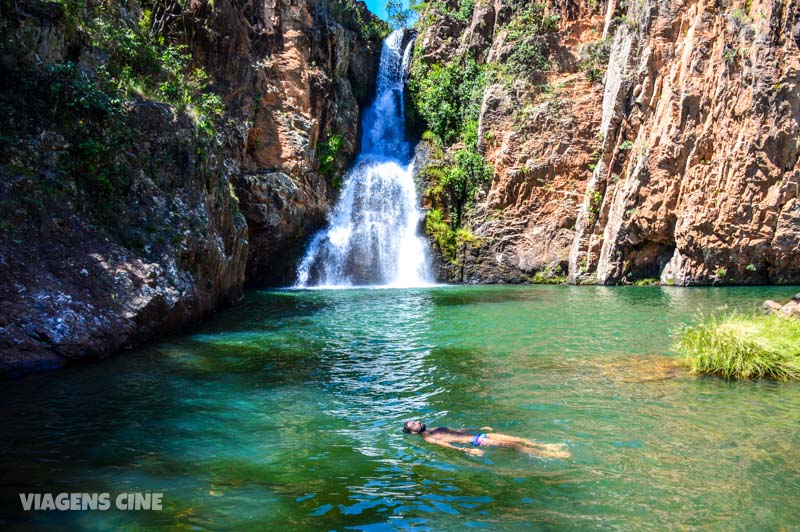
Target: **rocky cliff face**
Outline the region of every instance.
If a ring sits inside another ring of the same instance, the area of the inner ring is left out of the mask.
[[[223,92],[231,115],[247,129],[239,173],[233,180],[250,230],[247,280],[254,284],[286,284],[293,281],[294,265],[308,234],[324,223],[324,217],[336,192],[336,177],[342,174],[358,150],[360,105],[366,105],[372,94],[385,26],[370,14],[363,3],[339,0],[293,1],[286,0],[250,3],[222,1],[213,3],[193,2],[185,15],[171,24],[179,34],[185,20],[192,26],[185,33],[195,59],[205,65],[219,90]],[[319,155],[332,159],[327,169],[319,167]]]
[[[69,361],[103,356],[200,319],[223,304],[238,300],[245,282],[286,281],[295,246],[320,223],[335,190],[336,171],[345,167],[357,148],[359,103],[368,100],[384,28],[359,4],[351,1],[219,2],[179,5],[126,2],[109,4],[17,2],[3,7],[0,96],[0,234],[0,374],[17,374],[64,365]]]
[[[494,168],[494,178],[482,184],[463,228],[472,234],[458,242],[458,257],[442,261],[441,275],[444,279],[468,282],[516,282],[557,280],[566,275],[572,283],[626,283],[650,278],[665,284],[760,283],[797,283],[800,236],[798,193],[800,9],[795,2],[698,2],[668,1],[550,2],[532,13],[530,3],[500,0],[493,2],[477,1],[469,17],[459,16],[460,3],[429,2],[417,44],[417,76],[427,68],[469,55],[482,65],[486,77],[479,116],[479,150]],[[514,26],[523,16],[528,28],[537,19],[541,30],[536,38],[521,39]],[[513,68],[530,46],[538,47],[533,68]],[[447,208],[447,203],[429,194],[429,208]],[[444,149],[445,166],[458,144]]]

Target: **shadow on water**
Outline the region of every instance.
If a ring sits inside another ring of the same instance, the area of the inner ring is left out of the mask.
[[[430,297],[433,304],[440,307],[466,306],[484,303],[507,303],[524,301],[535,302],[550,293],[561,293],[569,291],[571,287],[561,286],[542,286],[538,291],[520,290],[518,286],[508,285],[491,285],[466,287],[458,285],[431,289]]]

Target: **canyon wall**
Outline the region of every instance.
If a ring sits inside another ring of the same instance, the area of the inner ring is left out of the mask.
[[[481,184],[460,225],[456,254],[438,259],[441,279],[462,282],[569,282],[606,284],[652,282],[672,285],[800,283],[800,229],[798,123],[800,119],[800,5],[790,1],[668,1],[548,2],[535,12],[528,1],[476,1],[469,16],[463,16],[464,2],[427,2],[421,20],[411,86],[439,66],[473,57],[481,66],[485,80],[478,119],[478,150],[493,167],[493,176]],[[462,144],[444,144],[435,158],[437,140],[426,136],[419,151],[429,156],[418,167],[426,208],[447,213],[453,211],[451,198],[437,195],[424,168],[453,165],[453,154]],[[544,59],[531,68],[513,68],[528,58]],[[530,29],[537,36],[520,38],[519,19]],[[537,54],[523,54],[530,46],[539,46]],[[433,237],[434,248],[442,250],[442,243]]]
[[[289,282],[302,241],[321,224],[338,185],[336,178],[358,150],[359,105],[369,101],[385,25],[370,15],[363,3],[347,0],[277,0],[252,4],[230,1],[149,4],[131,1],[103,3],[26,1],[2,4],[0,63],[0,318],[0,374],[16,375],[104,355],[139,344],[198,319],[240,298],[245,283]]]
[[[249,228],[249,250],[246,277],[250,284],[286,285],[294,280],[295,266],[310,233],[319,227],[336,194],[340,178],[359,149],[360,106],[367,105],[372,95],[382,41],[389,29],[368,11],[362,2],[337,0],[241,2],[192,2],[182,17],[171,22],[177,34],[185,34],[196,61],[204,65],[225,97],[229,113],[237,123],[247,126],[239,173],[232,179]],[[328,170],[319,167],[319,154],[328,148]]]

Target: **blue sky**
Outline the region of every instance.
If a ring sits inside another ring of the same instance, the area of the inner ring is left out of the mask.
[[[386,20],[387,16],[385,8],[386,6],[386,0],[364,0],[370,10],[379,17]],[[404,6],[408,6],[408,0],[403,0]]]

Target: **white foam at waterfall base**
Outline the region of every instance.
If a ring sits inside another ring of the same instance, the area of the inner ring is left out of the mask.
[[[421,217],[412,173],[411,148],[405,137],[403,88],[412,42],[403,47],[405,32],[399,29],[388,36],[383,45],[374,101],[364,113],[362,121],[362,151],[344,178],[341,196],[329,215],[327,227],[314,236],[297,271],[297,287],[331,288],[365,286],[415,287],[431,285],[427,243],[418,233]]]

